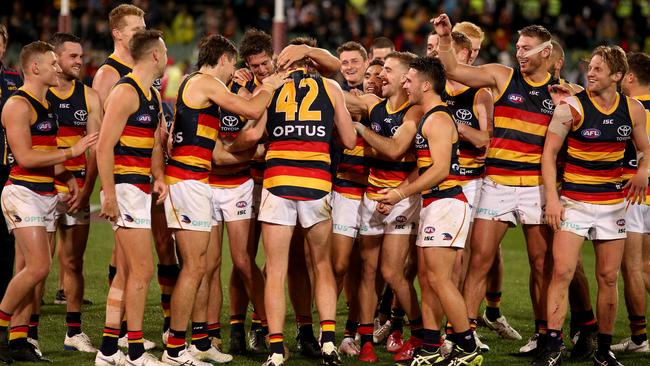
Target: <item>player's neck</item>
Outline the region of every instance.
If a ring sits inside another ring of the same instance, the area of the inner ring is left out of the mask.
[[[547,70],[543,67],[539,67],[537,70],[531,73],[522,73],[525,78],[533,82],[534,83],[539,83],[544,82],[547,78],[549,74]]]
[[[132,73],[138,80],[145,93],[153,86],[153,82],[157,79],[153,70],[148,65],[144,64],[140,64],[133,67]]]
[[[451,91],[455,91],[460,90],[466,88],[466,86],[465,85],[453,80],[447,79],[447,88]]]
[[[123,46],[119,43],[115,43],[114,48],[113,54],[123,62],[126,63],[126,66],[132,66],[134,63],[134,61],[130,54],[129,49],[124,46]]]
[[[396,110],[400,107],[406,102],[408,101],[408,97],[405,92],[401,91],[389,97],[388,98],[388,106],[389,106],[391,110]]]
[[[644,87],[639,85],[636,85],[628,87],[628,96],[634,98],[642,96],[646,96],[650,95],[650,86],[648,86]]]
[[[58,80],[58,86],[54,87],[53,88],[60,94],[64,94],[68,92],[73,86],[73,79],[69,79],[61,77],[59,77]]]
[[[27,77],[22,87],[25,90],[40,101],[45,103],[46,99],[46,95],[49,88],[49,86],[37,80],[31,80]]]
[[[212,67],[205,65],[198,70],[201,74],[209,75],[218,79],[225,84],[227,84],[227,83],[225,79],[227,78],[220,74],[220,68],[217,66]]]
[[[425,113],[438,105],[442,104],[443,102],[441,98],[438,94],[431,92],[427,92],[422,95],[422,99],[421,106],[424,113]]]
[[[597,105],[606,110],[610,109],[615,102],[616,104],[617,96],[616,85],[612,83],[612,86],[606,88],[595,92],[589,91],[589,96],[592,98],[593,102],[599,104]]]

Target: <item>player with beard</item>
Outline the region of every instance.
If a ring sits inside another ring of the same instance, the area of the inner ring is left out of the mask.
[[[65,161],[63,166],[73,174],[81,191],[73,202],[69,201],[69,191],[63,182],[55,180],[55,185],[59,198],[55,215],[58,226],[60,240],[59,245],[59,257],[63,278],[63,286],[66,296],[66,315],[67,331],[64,343],[66,349],[95,353],[97,351],[92,345],[87,335],[81,331],[81,308],[84,290],[83,259],[89,232],[89,198],[92,193],[97,175],[97,169],[94,148],[90,148],[87,160],[84,155]],[[54,46],[62,72],[59,75],[59,85],[50,89],[47,96],[52,111],[56,114],[59,125],[57,136],[57,144],[59,149],[69,148],[86,135],[92,134],[98,131],[103,112],[97,92],[86,86],[79,80],[83,58],[83,51],[80,38],[68,33],[55,33],[49,42]],[[40,297],[35,302],[40,302]]]
[[[415,197],[400,202],[388,214],[375,199],[379,190],[397,187],[415,169],[415,156],[411,148],[421,113],[420,108],[412,108],[401,83],[411,61],[416,58],[413,54],[394,52],[387,56],[381,76],[383,100],[369,94],[360,96],[346,95],[346,101],[352,113],[365,114],[369,121],[370,129],[359,123],[355,123],[355,128],[373,150],[372,156],[365,156],[370,168],[367,188],[361,203],[360,244],[362,275],[359,287],[360,323],[358,330],[361,336],[361,348],[359,359],[364,362],[374,362],[378,359],[373,347],[373,320],[377,299],[375,284],[378,266],[381,262],[381,274],[386,282],[396,293],[397,299],[408,315],[411,329],[411,337],[394,356],[395,361],[405,361],[412,358],[413,351],[421,345],[421,332],[422,326],[420,310],[412,281],[408,281],[405,276],[406,259],[411,248],[411,238],[415,233],[416,221],[419,205]]]
[[[588,82],[586,90],[568,98],[556,108],[544,146],[542,165],[546,197],[546,220],[555,232],[553,243],[553,270],[548,292],[548,330],[546,349],[535,357],[533,365],[561,365],[563,343],[561,329],[566,314],[569,283],[575,270],[584,239],[593,240],[596,257],[596,276],[598,284],[597,316],[598,322],[597,349],[593,357],[594,365],[621,365],[610,350],[617,306],[617,278],[624,251],[626,232],[625,212],[629,204],[640,204],[645,201],[650,163],[645,159],[640,160],[637,173],[623,187],[623,165],[626,142],[633,140],[637,150],[648,156],[650,149],[646,127],[646,112],[641,103],[617,92],[617,86],[627,71],[626,53],[618,46],[599,46],[592,53],[587,74]],[[566,139],[568,147],[560,192],[555,189],[557,178],[557,156]],[[628,189],[626,206],[624,189]]]
[[[49,87],[58,85],[57,74],[61,72],[53,46],[45,42],[37,41],[23,47],[20,54],[20,62],[26,83],[12,95],[3,107],[2,120],[14,159],[8,182],[2,193],[2,208],[9,230],[16,237],[16,247],[21,253],[25,265],[18,270],[9,285],[0,305],[0,360],[5,363],[15,361],[46,361],[27,341],[27,328],[35,287],[46,278],[50,268],[51,258],[48,243],[52,240],[55,228],[54,215],[57,199],[54,183],[55,176],[66,183],[71,193],[69,201],[74,201],[79,191],[75,178],[61,165],[64,161],[82,155],[97,139],[97,133],[82,138],[70,148],[57,150],[56,136],[58,127],[55,115],[50,111],[46,96]]]
[[[161,143],[162,109],[159,92],[153,87],[154,80],[161,77],[167,62],[166,48],[160,31],[141,31],[134,34],[129,44],[129,53],[134,59],[133,71],[121,79],[111,91],[106,100],[106,107],[97,148],[97,164],[102,185],[102,216],[113,222],[116,244],[124,254],[124,267],[120,276],[124,276],[123,287],[116,280],[108,291],[106,325],[104,329],[102,345],[95,359],[95,365],[111,365],[124,361],[124,355],[117,349],[122,316],[119,304],[123,298],[128,328],[128,356],[125,361],[131,365],[150,365],[162,364],[152,355],[145,352],[142,326],[147,289],[152,275],[153,257],[149,244],[151,239],[151,215],[152,195],[159,205],[167,197],[168,188],[164,180],[163,148]],[[124,100],[137,100],[137,103],[124,103]],[[113,310],[118,314],[108,314]]]
[[[547,71],[547,62],[551,51],[550,34],[545,28],[536,25],[528,26],[519,31],[517,50],[518,67],[514,69],[500,64],[488,64],[475,67],[458,63],[451,49],[451,23],[445,13],[432,20],[440,40],[438,53],[445,66],[448,78],[471,87],[490,89],[494,99],[494,133],[488,149],[486,161],[486,175],[481,190],[481,194],[470,242],[471,250],[469,265],[472,270],[467,273],[463,290],[473,330],[476,326],[479,307],[485,293],[487,274],[493,263],[501,241],[508,227],[521,223],[524,231],[533,281],[530,290],[535,315],[536,333],[544,333],[546,314],[546,288],[550,272],[546,260],[549,250],[550,239],[547,227],[543,223],[543,191],[541,175],[541,154],[547,127],[553,113],[554,101],[548,87],[556,82]]]

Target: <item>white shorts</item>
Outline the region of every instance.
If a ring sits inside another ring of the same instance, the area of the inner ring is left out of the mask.
[[[592,204],[573,200],[565,197],[561,197],[561,202],[564,208],[564,219],[561,224],[561,230],[571,232],[584,237],[589,240],[613,240],[626,238],[625,202],[609,205]]]
[[[416,235],[416,229],[421,203],[421,199],[419,195],[413,195],[397,203],[387,216],[377,211],[378,202],[370,199],[364,194],[361,205],[361,222],[359,232],[362,235],[382,235],[386,234],[409,235]]]
[[[88,205],[87,207],[78,209],[75,213],[68,213],[69,205],[65,201],[69,195],[68,193],[64,193],[58,192],[58,199],[55,211],[55,222],[59,223],[66,226],[85,225],[89,225],[90,221],[90,208]]]
[[[253,189],[254,183],[251,178],[239,186],[232,188],[219,188],[211,187],[212,195],[212,227],[223,221],[229,222],[254,218],[253,197]]]
[[[431,247],[464,248],[469,232],[471,210],[468,203],[454,198],[447,198],[434,201],[427,206],[421,209],[416,245],[422,247]]]
[[[481,188],[478,208],[476,212],[475,218],[508,222],[515,226],[520,223],[526,225],[538,225],[543,223],[544,190],[542,186],[508,186],[499,184],[488,178],[484,178]]]
[[[627,209],[626,213],[626,217],[627,231],[637,233],[646,234],[650,233],[650,205],[644,204],[639,205],[634,203],[634,205],[630,204]]]
[[[361,200],[357,200],[346,197],[337,192],[332,192],[332,199],[331,203],[332,207],[332,211],[333,233],[353,238],[357,236],[359,229]]]
[[[169,186],[169,193],[164,202],[165,213],[167,225],[170,229],[174,229],[210,232],[212,225],[212,193],[209,185],[195,180],[188,180],[175,183]]]
[[[467,200],[471,210],[470,222],[473,222],[475,216],[477,211],[481,195],[481,188],[483,181],[482,177],[474,180],[467,181],[462,187],[463,193]]]
[[[116,197],[120,215],[118,219],[113,224],[113,230],[120,228],[128,228],[151,229],[151,194],[146,193],[134,185],[126,183],[120,183],[115,185]],[[103,190],[100,194],[100,199],[103,203],[104,197]]]
[[[2,192],[1,201],[2,211],[10,234],[16,228],[40,226],[45,227],[47,232],[54,232],[56,227],[54,217],[58,199],[56,195],[41,195],[25,187],[15,184],[11,184],[4,187]]]
[[[328,194],[321,199],[304,201],[287,199],[280,197],[274,195],[266,189],[262,189],[261,204],[258,220],[264,222],[288,226],[295,226],[298,221],[303,228],[308,228],[320,222],[331,219],[332,215],[332,208],[330,202],[332,194]]]

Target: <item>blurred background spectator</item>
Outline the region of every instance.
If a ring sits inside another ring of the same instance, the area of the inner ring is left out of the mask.
[[[485,30],[486,37],[478,62],[500,62],[512,65],[514,61],[513,41],[517,36],[517,30],[528,24],[541,24],[547,27],[565,47],[567,56],[565,74],[570,81],[579,81],[581,60],[597,45],[605,43],[617,43],[627,51],[650,51],[650,0],[571,0],[411,0],[285,0],[288,36],[309,35],[316,38],[320,46],[332,50],[345,41],[355,40],[369,47],[375,37],[385,36],[394,41],[397,50],[423,53],[426,37],[431,30],[429,18],[443,11],[449,14],[453,22],[467,20],[477,23]],[[246,28],[254,27],[271,32],[273,9],[273,0],[226,0],[217,2],[206,0],[133,0],[134,4],[145,10],[147,27],[163,29],[171,57],[176,60],[172,80],[192,62],[196,54],[194,47],[203,34],[220,33],[237,43]],[[6,59],[8,64],[15,64],[20,47],[36,39],[46,39],[57,30],[59,0],[2,0],[4,10],[0,15],[0,22],[6,24],[10,35],[10,45]],[[107,21],[107,13],[121,1],[105,0],[71,0],[73,31],[83,38],[88,63],[85,75],[92,77],[97,67],[113,48]]]

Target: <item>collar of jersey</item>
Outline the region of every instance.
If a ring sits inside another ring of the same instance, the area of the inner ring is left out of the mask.
[[[55,87],[51,87],[50,90],[56,97],[62,100],[65,100],[71,97],[73,93],[74,93],[76,80],[72,80],[72,85],[70,89],[67,94],[68,95],[60,95],[58,91],[57,91]]]
[[[590,92],[586,91],[588,97],[591,102],[598,111],[606,115],[609,115],[615,111],[619,105],[620,99],[620,93],[616,93],[616,100],[608,110],[603,109],[592,97]]]

